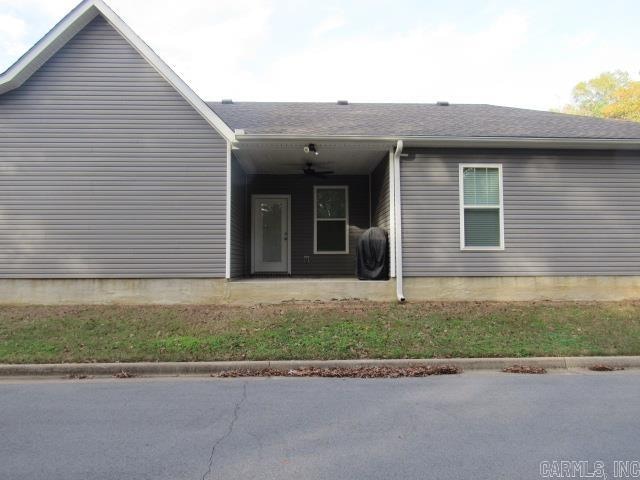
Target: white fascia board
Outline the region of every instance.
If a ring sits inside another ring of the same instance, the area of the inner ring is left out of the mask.
[[[248,146],[255,143],[320,142],[366,142],[370,144],[394,144],[399,140],[403,140],[405,148],[471,148],[546,148],[569,149],[602,149],[631,150],[640,149],[640,139],[600,139],[516,137],[477,137],[389,136],[335,135],[286,135],[264,134],[245,134],[236,136],[236,147]]]
[[[134,31],[102,0],[84,0],[65,17],[24,55],[4,73],[0,77],[0,94],[14,89],[20,86],[77,33],[100,13],[114,27],[169,84],[173,86],[198,113],[216,130],[228,141],[233,142],[235,138],[234,132],[195,93]]]

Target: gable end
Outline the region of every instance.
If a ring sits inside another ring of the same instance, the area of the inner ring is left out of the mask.
[[[229,142],[233,142],[235,138],[234,133],[216,113],[203,101],[193,91],[150,47],[135,34],[132,29],[101,0],[84,0],[14,64],[5,72],[0,75],[0,95],[19,87],[27,80],[60,49],[72,38],[97,16],[102,16],[157,72],[161,76],[221,135]]]

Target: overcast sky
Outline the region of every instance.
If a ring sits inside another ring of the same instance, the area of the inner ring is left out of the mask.
[[[205,100],[228,98],[236,100],[313,101],[430,102],[445,100],[457,103],[486,103],[542,109],[556,107],[568,102],[572,85],[606,70],[623,69],[637,76],[640,69],[640,1],[635,0],[429,1],[378,0],[346,1],[323,0],[106,0],[112,8]],[[74,0],[0,0],[0,71],[5,70],[78,2]]]

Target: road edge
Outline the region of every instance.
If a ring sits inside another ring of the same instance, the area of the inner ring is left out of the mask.
[[[266,369],[290,370],[308,367],[325,368],[384,367],[434,366],[446,364],[457,366],[463,370],[482,371],[498,371],[512,365],[532,366],[555,370],[562,369],[566,370],[585,368],[595,365],[603,365],[615,368],[640,368],[640,356],[593,356],[591,357],[539,357],[517,358],[462,358],[440,359],[370,359],[348,360],[301,360],[255,361],[191,362],[152,362],[95,363],[33,364],[0,364],[0,377],[52,377],[85,375],[90,376],[112,376],[122,372],[137,376],[170,376],[203,375],[241,369],[255,371]]]

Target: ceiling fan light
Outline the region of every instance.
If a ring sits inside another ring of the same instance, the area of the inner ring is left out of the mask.
[[[306,153],[314,153],[316,156],[319,155],[319,154],[314,143],[309,143],[311,144],[306,145],[303,147],[303,151]]]

